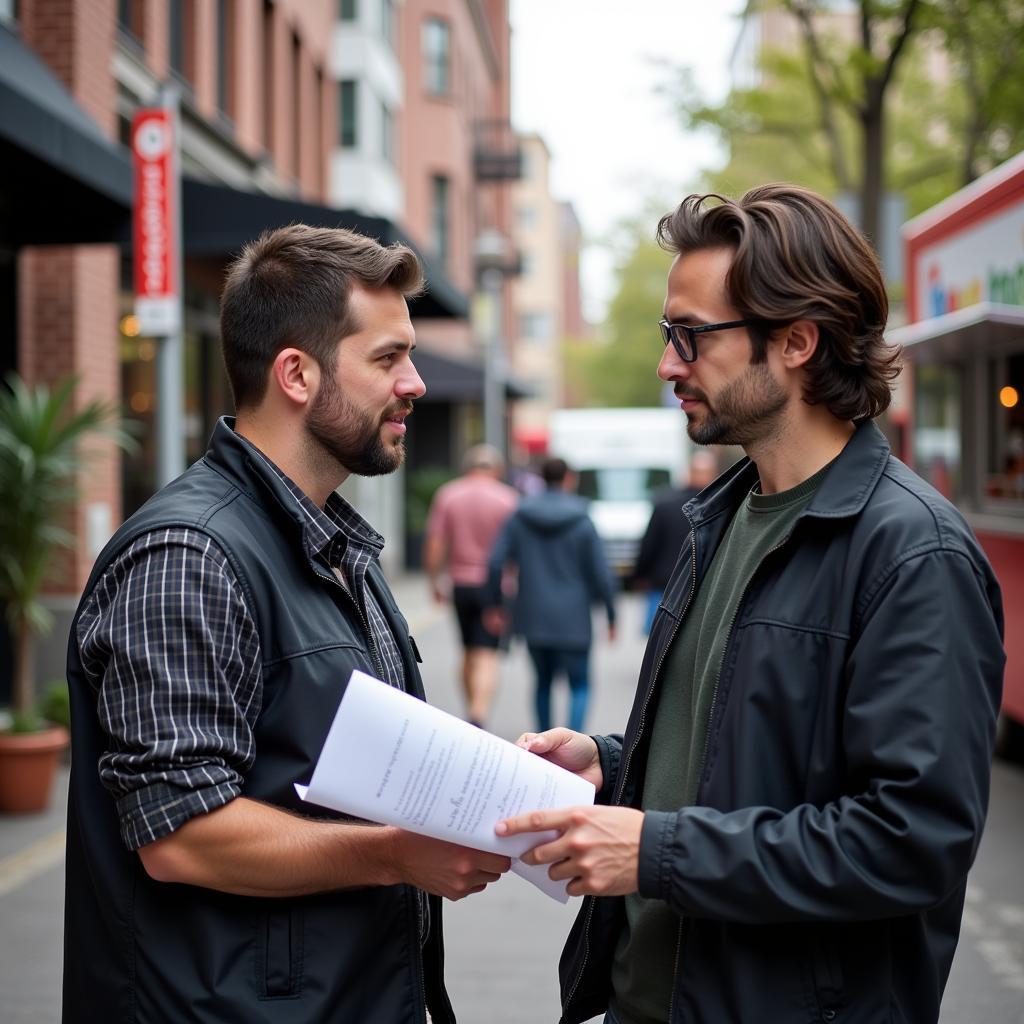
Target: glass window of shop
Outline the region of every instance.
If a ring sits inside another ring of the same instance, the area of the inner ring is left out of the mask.
[[[132,310],[133,298],[130,291],[122,291],[120,329],[120,351],[122,402],[126,419],[139,443],[138,450],[124,456],[122,462],[124,515],[131,515],[156,491],[156,356],[160,339],[141,336]],[[216,300],[204,294],[188,293],[186,305],[184,343],[184,373],[185,401],[184,418],[186,461],[189,465],[202,455],[218,418],[232,413],[233,405],[220,351]]]
[[[986,440],[986,461],[983,485],[985,502],[993,509],[1019,515],[1024,513],[1024,349],[1016,352],[1000,355],[986,361],[985,387],[988,410],[988,428]]]
[[[959,366],[948,364],[924,364],[915,367],[914,382],[915,406],[914,414],[913,451],[914,467],[917,473],[951,501],[956,501],[961,492],[962,396],[963,371]]]

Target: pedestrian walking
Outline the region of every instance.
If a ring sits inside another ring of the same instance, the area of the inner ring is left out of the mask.
[[[383,538],[334,491],[350,475],[390,474],[403,462],[407,419],[425,388],[410,358],[415,338],[406,302],[423,284],[414,252],[344,231],[294,225],[268,233],[246,247],[229,272],[221,304],[222,347],[238,415],[218,422],[207,454],[121,526],[98,558],[72,626],[68,665],[74,746],[68,826],[65,936],[64,1021],[408,1022],[455,1021],[443,982],[440,895],[455,899],[480,890],[509,867],[509,860],[321,810],[310,818],[293,785],[308,781],[350,673],[357,668],[422,698],[415,644],[378,565]]]
[[[668,488],[656,495],[649,521],[641,541],[633,573],[633,585],[635,589],[646,592],[646,607],[643,629],[644,636],[649,634],[653,619],[684,542],[689,534],[689,522],[681,509],[717,476],[717,463],[713,453],[706,450],[699,450],[691,454],[685,478],[677,486]]]
[[[434,600],[443,605],[450,599],[455,612],[463,651],[461,674],[467,720],[481,727],[486,724],[497,684],[499,651],[503,638],[487,629],[482,620],[488,558],[499,530],[518,504],[519,496],[515,489],[503,482],[504,461],[498,450],[488,445],[476,445],[465,454],[463,476],[440,487],[432,502],[426,529],[424,563]],[[441,579],[446,574],[448,585]]]
[[[659,223],[658,240],[673,255],[661,328],[665,348],[658,375],[675,388],[694,443],[742,445],[747,456],[687,505],[690,533],[653,625],[625,735],[592,738],[563,729],[521,738],[521,744],[590,779],[599,789],[596,806],[528,814],[498,825],[499,834],[554,829],[559,836],[525,855],[586,899],[561,960],[565,1023],[604,1013],[614,1022],[807,1022],[934,1024],[958,937],[967,877],[983,828],[1004,662],[1000,592],[988,563],[965,520],[951,504],[894,458],[874,419],[887,408],[900,354],[884,343],[887,301],[878,259],[834,205],[804,188],[769,184],[735,201],[692,195]]]
[[[600,601],[605,607],[610,638],[614,640],[616,615],[613,582],[600,539],[588,515],[586,500],[575,494],[576,477],[563,459],[553,458],[545,461],[540,470],[546,489],[541,495],[523,499],[500,533],[490,557],[486,622],[494,632],[506,628],[509,620],[502,605],[501,583],[504,570],[514,568],[517,580],[511,615],[511,632],[524,638],[535,672],[535,711],[539,730],[549,729],[551,722],[551,698],[554,679],[564,674],[569,686],[569,720],[571,728],[581,730],[585,721],[589,692],[589,656],[592,640],[591,605]]]

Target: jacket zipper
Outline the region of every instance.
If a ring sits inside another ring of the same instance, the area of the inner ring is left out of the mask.
[[[427,1005],[427,998],[423,960],[423,944],[425,940],[422,936],[423,915],[419,890],[414,890],[414,899],[416,911],[418,944],[416,958],[417,972],[422,1000],[424,1024],[429,1020]]]
[[[382,660],[380,656],[377,644],[371,630],[367,619],[354,596],[333,574],[328,574],[314,566],[314,571],[317,575],[342,591],[354,609],[363,628],[373,662],[379,678],[384,680],[384,672]]]
[[[691,526],[691,589],[681,612],[652,676],[651,693],[669,650],[676,636],[691,602],[696,588],[696,547],[695,526],[692,519],[684,512]],[[583,934],[584,948],[582,961],[576,977],[566,999],[567,1006],[571,1002],[584,974],[589,953],[589,933],[597,897],[590,896]],[[637,731],[637,737],[626,757],[617,789],[618,794],[624,792],[632,757],[643,733],[643,728],[650,699],[650,693],[644,702]],[[677,965],[680,946],[677,945]],[[675,970],[673,976],[673,984],[675,977]]]

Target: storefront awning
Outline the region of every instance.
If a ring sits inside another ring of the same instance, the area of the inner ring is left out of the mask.
[[[360,214],[354,210],[337,209],[299,200],[240,190],[184,178],[182,187],[183,227],[186,256],[227,258],[237,254],[244,245],[263,231],[298,222],[315,226],[350,229],[377,239],[383,244],[400,242],[416,250],[423,264],[428,286],[427,293],[410,304],[413,315],[420,318],[467,318],[469,314],[469,298],[454,286],[441,269],[389,220]]]
[[[986,302],[982,302],[965,308],[915,323],[887,332],[886,339],[892,344],[902,346],[915,362],[951,361],[961,357],[967,352],[976,352],[986,355],[997,355],[1003,350],[1019,350],[1024,336],[1024,307]]]
[[[0,244],[14,248],[31,244],[68,244],[110,241],[130,215],[132,192],[131,167],[126,149],[108,140],[47,66],[8,29],[0,25],[0,236]]]
[[[0,246],[16,249],[26,245],[115,243],[130,250],[133,183],[130,155],[125,147],[110,141],[43,61],[12,32],[0,26]],[[228,259],[265,229],[297,222],[356,230],[388,244],[397,241],[417,248],[391,221],[297,200],[239,190],[186,178],[182,182],[185,255]],[[469,298],[452,284],[441,267],[421,253],[429,290],[411,305],[415,316],[465,319],[469,314]]]
[[[413,361],[427,389],[422,402],[434,402],[483,401],[484,389],[484,371],[481,365],[468,361],[458,360],[429,351],[420,343],[413,355]],[[521,384],[512,380],[506,380],[506,397],[514,399],[531,397],[531,392]]]

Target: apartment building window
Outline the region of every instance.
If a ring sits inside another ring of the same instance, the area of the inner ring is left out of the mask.
[[[444,96],[449,95],[451,74],[450,59],[450,30],[447,22],[438,18],[428,18],[424,21],[422,38],[425,79],[425,86],[431,95]]]
[[[519,334],[522,339],[540,343],[550,341],[553,334],[553,318],[551,314],[544,312],[535,312],[524,312],[520,316],[520,327]]]
[[[264,0],[262,20],[262,42],[263,72],[261,76],[263,127],[263,147],[268,153],[272,150],[274,135],[273,126],[274,122],[273,87],[277,69],[276,65],[274,43],[274,8],[269,0]]]
[[[519,227],[525,229],[533,227],[537,221],[537,209],[532,206],[524,205],[517,208],[517,219]]]
[[[338,15],[340,20],[346,22],[354,22],[358,20],[358,0],[339,0],[338,5]]]
[[[141,25],[141,13],[139,0],[118,0],[117,13],[118,26],[120,30],[133,36],[137,39],[142,36]]]
[[[233,18],[233,0],[217,0],[216,10],[217,62],[217,104],[219,109],[229,116],[233,113],[232,94],[232,78],[234,66],[233,55],[234,35],[231,30]]]
[[[316,142],[315,157],[316,178],[318,190],[321,195],[326,191],[326,168],[324,156],[325,108],[324,73],[321,67],[315,67],[314,77],[315,95],[314,101],[315,119],[315,138]]]
[[[341,147],[346,148],[356,148],[358,144],[358,83],[354,80],[342,80],[339,84],[339,132]]]
[[[381,129],[381,154],[384,160],[390,163],[395,164],[394,137],[394,117],[386,102],[381,101],[380,107]]]
[[[450,250],[450,181],[446,176],[436,175],[431,178],[431,216],[433,249],[435,254],[442,264],[447,264]]]
[[[293,32],[291,42],[292,66],[292,175],[297,181],[301,179],[302,159],[303,124],[302,87],[302,56],[300,38]]]
[[[17,23],[19,13],[17,0],[0,0],[0,22]]]
[[[186,0],[168,0],[168,30],[169,60],[171,69],[180,75],[185,76],[185,6]]]
[[[395,21],[394,0],[381,0],[381,34],[384,40],[389,47],[394,48],[394,31]]]

